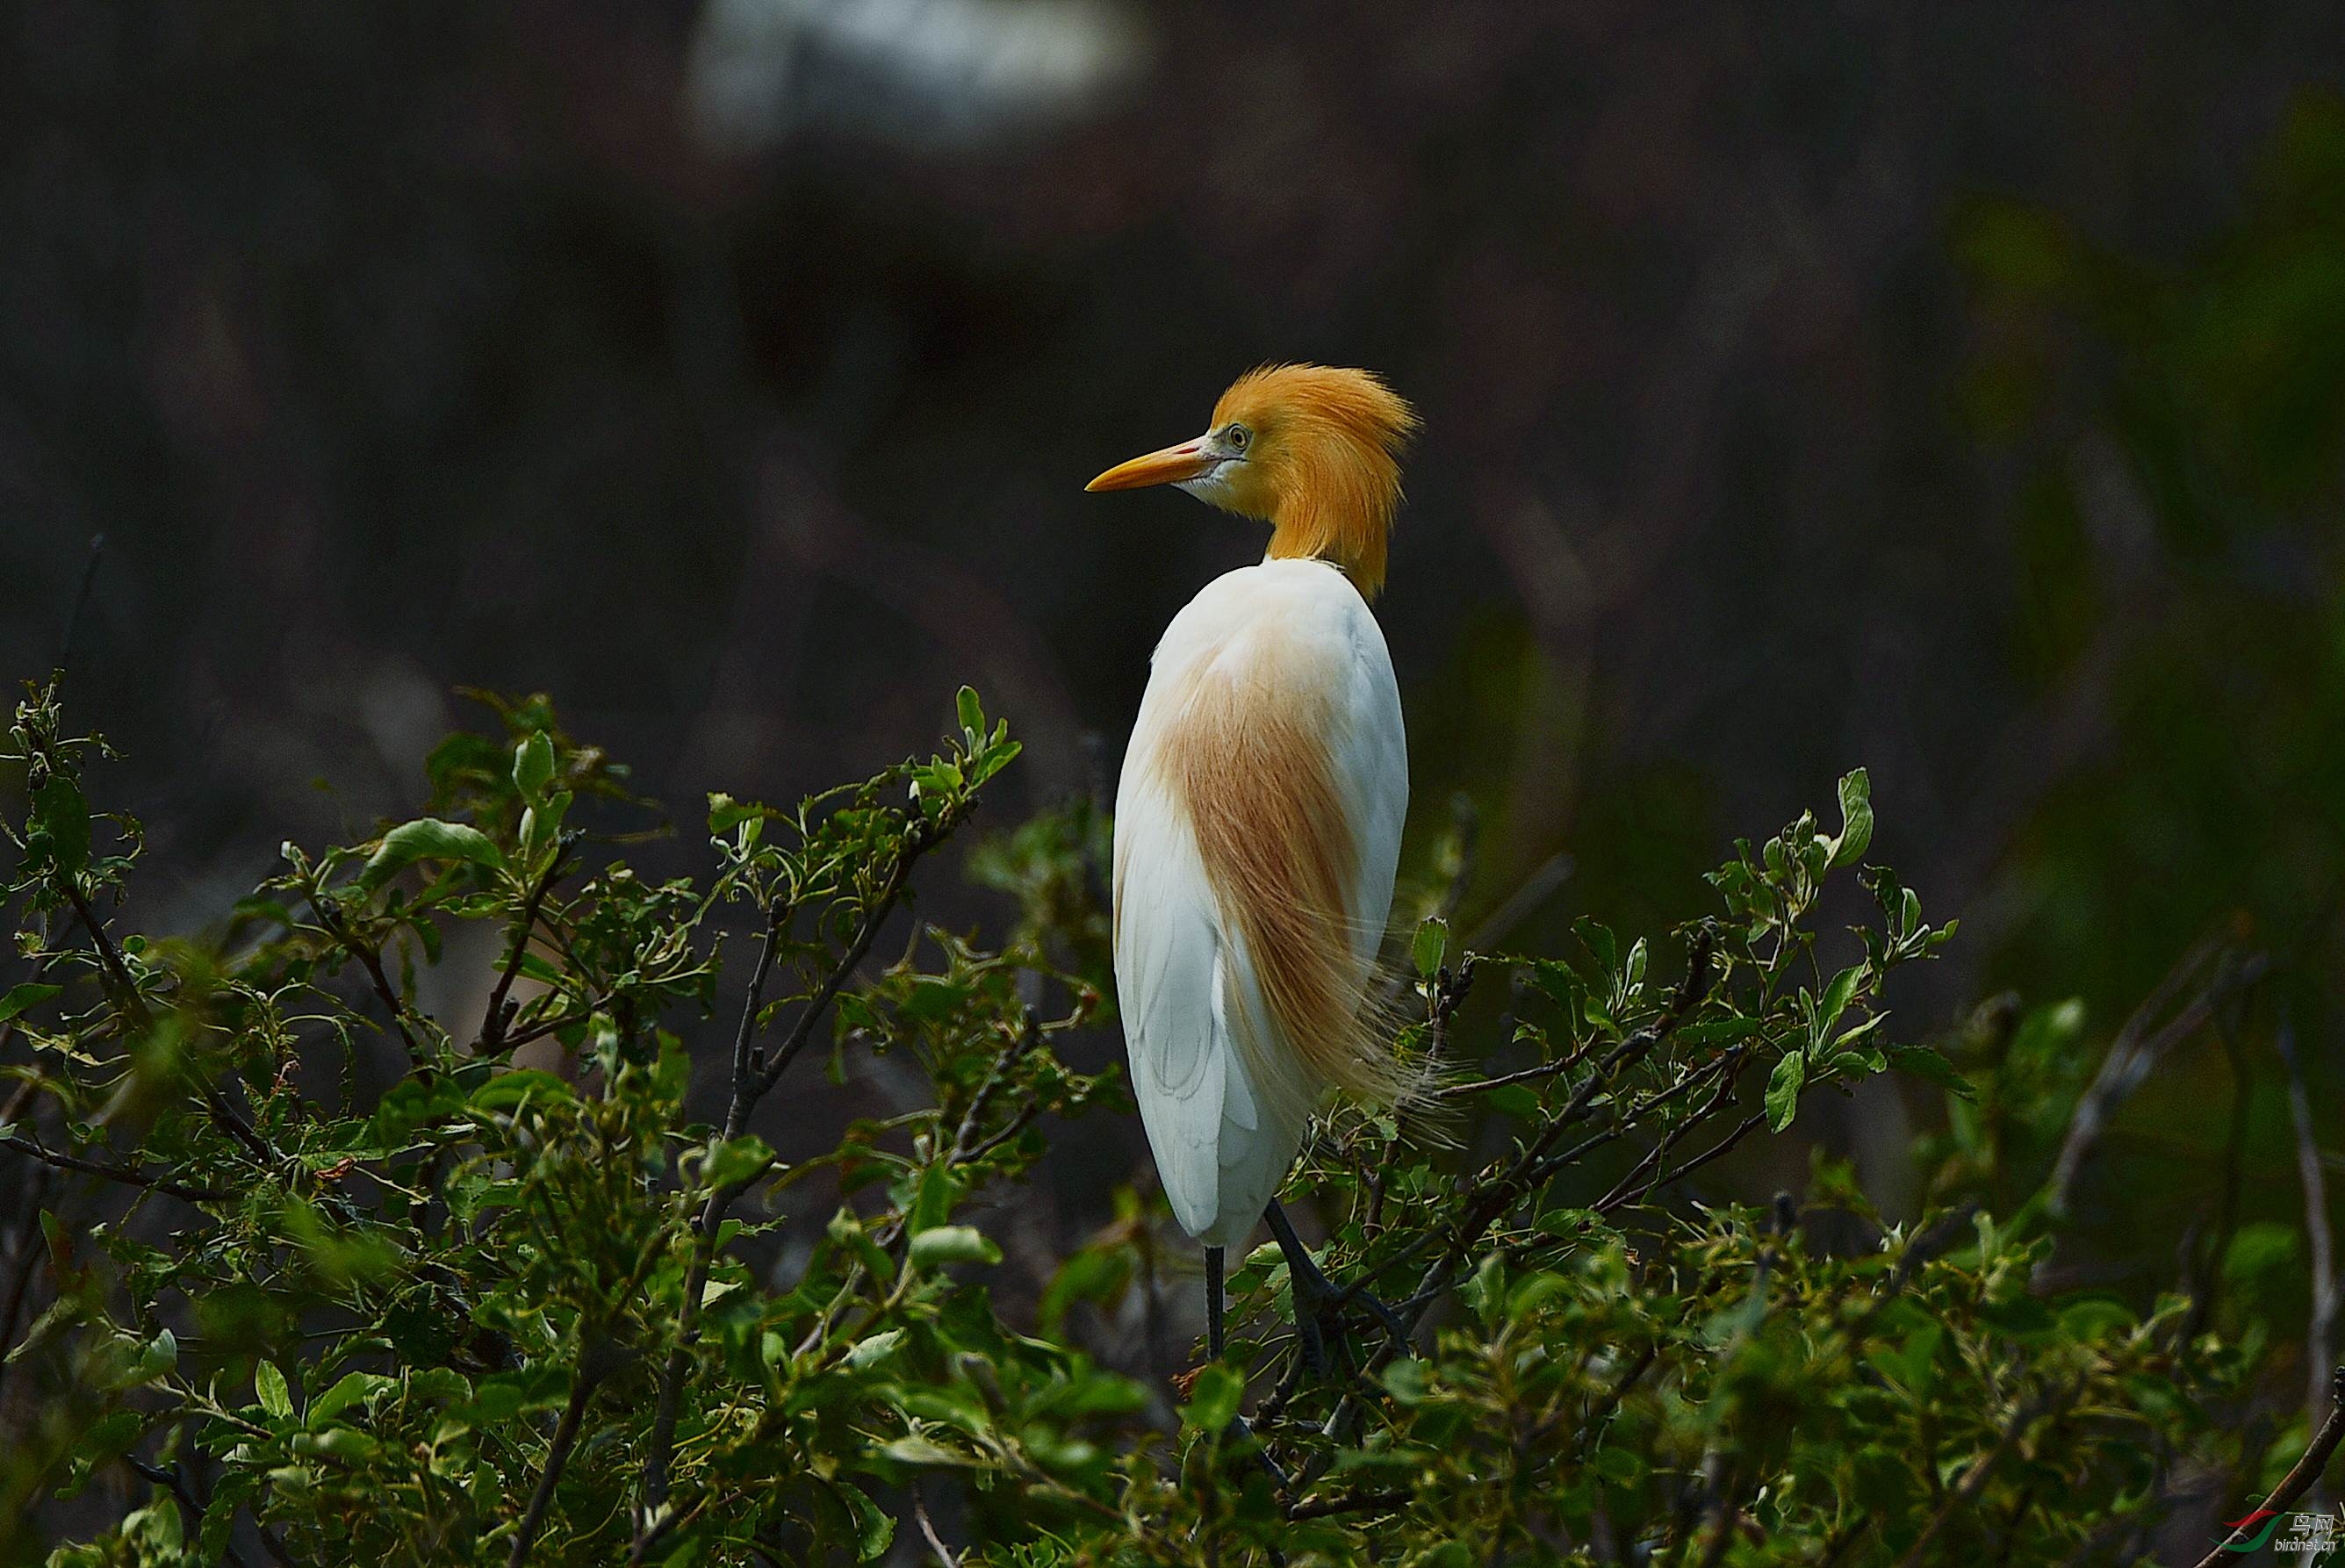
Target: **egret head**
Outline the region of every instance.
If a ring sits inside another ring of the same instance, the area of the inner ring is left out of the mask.
[[[1387,538],[1401,496],[1398,457],[1419,423],[1410,405],[1369,371],[1309,365],[1273,365],[1248,372],[1223,392],[1203,436],[1121,463],[1094,478],[1086,488],[1097,492],[1170,483],[1221,508],[1273,524],[1270,556],[1324,558],[1346,572],[1364,595],[1374,596],[1384,580]]]

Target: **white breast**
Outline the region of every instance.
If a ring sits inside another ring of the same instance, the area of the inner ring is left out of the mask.
[[[1389,911],[1407,793],[1406,744],[1397,690],[1383,635],[1360,596],[1336,569],[1316,561],[1281,560],[1241,569],[1210,583],[1172,623],[1158,647],[1120,783],[1115,826],[1115,967],[1136,1095],[1169,1198],[1183,1227],[1210,1246],[1243,1241],[1275,1190],[1306,1131],[1311,1103],[1325,1085],[1285,1045],[1231,907],[1247,891],[1217,888],[1209,875],[1188,793],[1210,786],[1224,839],[1233,820],[1247,832],[1248,779],[1218,775],[1205,787],[1183,769],[1183,747],[1200,711],[1214,704],[1321,746],[1338,822],[1325,825],[1343,857],[1348,907],[1340,917],[1354,961],[1348,983],[1365,988]],[[1294,831],[1265,808],[1262,833]]]

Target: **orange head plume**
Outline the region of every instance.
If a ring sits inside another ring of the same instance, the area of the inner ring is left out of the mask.
[[[1310,365],[1267,365],[1242,375],[1218,400],[1206,435],[1123,463],[1094,478],[1086,488],[1094,492],[1171,483],[1223,509],[1272,523],[1271,558],[1321,558],[1345,571],[1365,596],[1374,597],[1385,579],[1387,539],[1402,495],[1397,458],[1420,423],[1409,404],[1370,371]]]

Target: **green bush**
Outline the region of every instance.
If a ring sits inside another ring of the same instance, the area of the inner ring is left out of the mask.
[[[1982,1024],[1977,1064],[1896,1038],[1883,987],[1954,934],[1866,853],[1873,815],[1863,772],[1842,780],[1836,833],[1805,817],[1711,873],[1718,912],[1675,933],[1628,941],[1586,921],[1568,955],[1468,952],[1437,912],[1414,927],[1393,984],[1409,1047],[1436,1061],[1436,1103],[1394,1116],[1334,1110],[1286,1189],[1325,1225],[1326,1272],[1353,1294],[1315,1370],[1290,1329],[1286,1267],[1267,1245],[1233,1268],[1228,1358],[1165,1380],[1103,1326],[1192,1308],[1194,1255],[1151,1201],[1123,1194],[1117,1221],[1022,1288],[987,1224],[1070,1122],[1129,1114],[1117,1070],[1078,1071],[1078,1037],[1113,1030],[1100,885],[1105,825],[1082,801],[980,846],[970,864],[1020,910],[1003,947],[924,924],[876,946],[924,858],[959,830],[1016,747],[966,691],[944,750],[790,809],[714,797],[705,876],[654,882],[624,858],[645,813],[607,757],[567,737],[543,699],[498,705],[499,734],[455,736],[431,756],[429,813],[350,846],[286,849],[286,868],[199,939],[111,934],[139,849],[136,824],[90,809],[83,774],[98,744],[69,734],[51,687],[19,706],[9,750],[26,802],[12,886],[28,980],[0,997],[10,1148],[62,1183],[42,1213],[44,1285],[8,1373],[40,1390],[0,1456],[0,1510],[18,1554],[59,1564],[964,1562],[970,1564],[2132,1562],[2186,1472],[2255,1481],[2301,1445],[2235,1420],[2268,1335],[2244,1307],[2046,1289],[2056,1206],[1980,1201],[2040,1188],[2065,1120],[2036,1095],[2065,1037],[2056,1011]],[[1921,1155],[1932,1213],[1889,1224],[1834,1161],[1770,1206],[1727,1201],[1722,1157],[1786,1132],[1802,1101],[1888,1074],[1955,1109]],[[909,1109],[813,1126],[806,1079],[869,1056],[926,1087]],[[466,924],[495,933],[480,1017],[437,1019],[417,1006],[414,978]],[[1853,940],[1818,936],[1814,911],[1847,882],[1873,912]]]

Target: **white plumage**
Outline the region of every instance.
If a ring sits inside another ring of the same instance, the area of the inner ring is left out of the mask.
[[[1365,994],[1389,911],[1407,797],[1406,740],[1398,691],[1381,628],[1345,574],[1321,559],[1268,559],[1213,581],[1175,617],[1160,642],[1119,785],[1115,822],[1115,967],[1137,1100],[1167,1195],[1182,1226],[1209,1247],[1238,1244],[1253,1229],[1294,1158],[1325,1083],[1284,1036],[1244,942],[1235,906],[1256,891],[1213,885],[1177,759],[1185,724],[1208,709],[1264,728],[1250,757],[1294,734],[1321,748],[1340,823],[1315,824],[1347,858],[1348,908],[1336,917],[1347,930],[1355,996]],[[1242,776],[1217,787],[1245,791]]]

